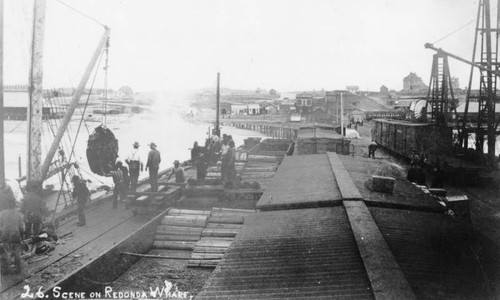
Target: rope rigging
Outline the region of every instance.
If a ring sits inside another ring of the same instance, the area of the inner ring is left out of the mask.
[[[81,11],[60,0],[56,0],[56,1],[70,9],[85,17],[90,20],[91,20],[97,24],[101,26],[105,27],[107,26],[100,22],[96,19]]]
[[[435,44],[439,42],[444,40],[445,39],[458,32],[464,28],[468,26],[477,20],[475,19],[473,19],[471,20],[465,24],[461,26],[457,29],[433,42],[432,44]]]
[[[79,123],[77,131],[76,130],[75,140],[72,146],[68,161],[72,161],[71,160],[74,154],[74,150],[76,145],[76,141],[78,140],[79,133],[85,117],[85,113],[87,108],[97,75],[99,67],[101,63],[102,59],[102,54],[101,52],[97,66],[96,71],[94,74],[89,91],[81,117]],[[63,189],[61,188],[58,195],[55,206],[56,210],[61,196]],[[62,177],[65,178],[67,177],[68,169],[64,169],[63,172]],[[52,223],[53,222],[55,218],[55,214],[54,214],[52,219]]]

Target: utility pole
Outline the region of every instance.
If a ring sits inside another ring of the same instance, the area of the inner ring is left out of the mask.
[[[344,120],[343,103],[343,92],[341,92],[340,95],[340,110],[341,126],[341,134],[343,138],[344,136],[344,127],[343,129]]]
[[[5,189],[5,164],[4,141],[4,104],[3,81],[3,56],[4,58],[3,51],[3,37],[4,17],[3,19],[4,13],[4,0],[0,0],[0,190]]]
[[[27,165],[27,185],[33,184],[42,184],[41,161],[42,149],[41,145],[42,129],[43,107],[43,90],[42,86],[43,74],[43,51],[45,19],[46,0],[36,0],[34,6],[34,16],[32,38],[31,61],[31,65],[29,77],[29,89],[30,93],[27,118],[28,118]]]
[[[220,137],[219,115],[220,107],[220,73],[217,73],[217,82],[216,101],[216,122],[214,130],[214,135],[216,135]]]

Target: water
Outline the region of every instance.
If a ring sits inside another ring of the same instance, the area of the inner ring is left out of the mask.
[[[128,156],[134,142],[138,141],[141,145],[140,150],[142,159],[145,163],[149,149],[148,144],[152,142],[157,143],[162,159],[159,169],[165,169],[172,166],[174,160],[184,161],[190,158],[190,150],[195,140],[202,146],[207,136],[208,127],[212,124],[196,121],[196,117],[192,120],[186,120],[181,116],[186,112],[191,110],[188,106],[168,98],[162,98],[152,105],[150,110],[146,110],[138,114],[107,115],[106,126],[112,130],[119,142],[119,158],[123,160]],[[21,157],[21,165],[22,175],[26,174],[26,161],[27,121],[5,121],[5,146],[6,178],[19,178],[18,163],[18,157]],[[88,137],[87,129],[83,125],[75,146],[74,160],[78,162],[82,169],[83,177],[90,180],[97,186],[102,184],[111,185],[111,179],[90,173],[86,157],[86,149]],[[236,145],[241,145],[246,137],[263,137],[264,135],[256,132],[229,127],[224,127],[221,132],[232,135]],[[53,139],[48,127],[44,126],[43,130],[42,153],[43,159]],[[68,128],[73,140],[78,127],[80,115],[77,115],[78,109]],[[92,134],[93,129],[101,124],[99,115],[95,115],[86,121],[88,129]],[[55,176],[45,182],[59,188],[59,179]],[[66,137],[64,143],[66,153],[69,157],[71,145]],[[146,171],[140,174],[142,178],[148,176]]]

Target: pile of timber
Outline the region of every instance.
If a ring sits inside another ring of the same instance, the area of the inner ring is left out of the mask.
[[[207,226],[201,231],[201,239],[196,243],[192,253],[191,259],[187,262],[189,267],[200,267],[215,268],[222,258],[236,236],[243,226],[244,220],[247,215],[255,213],[254,210],[220,208],[213,208],[208,220]]]
[[[167,215],[161,220],[161,224],[157,226],[154,238],[153,248],[175,250],[194,250],[196,243],[201,238],[202,230],[206,227],[211,211],[179,209],[171,209]]]
[[[188,267],[202,267],[215,268],[218,264],[223,256],[242,227],[246,216],[255,212],[254,210],[219,208],[214,208],[210,211],[181,209],[171,209],[167,215],[161,220],[161,224],[157,226],[153,244],[153,248],[159,249],[192,251],[192,255],[188,263]]]
[[[248,155],[248,160],[243,169],[240,175],[243,181],[252,182],[257,182],[260,184],[261,188],[265,189],[268,185],[277,170],[278,164],[276,156],[252,155]]]
[[[206,178],[209,179],[217,179],[221,177],[221,167],[222,163],[220,160],[215,164],[217,165],[208,167],[207,172]],[[240,174],[244,167],[246,163],[243,161],[236,161],[235,164],[235,168],[237,172],[237,174]]]

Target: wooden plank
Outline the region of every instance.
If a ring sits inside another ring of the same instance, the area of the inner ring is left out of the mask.
[[[188,250],[192,251],[195,247],[196,243],[194,242],[173,241],[154,241],[153,244],[153,248],[160,249],[184,250]]]
[[[200,253],[224,253],[226,252],[228,248],[226,247],[212,247],[196,246],[193,252]]]
[[[164,197],[169,195],[163,192],[164,191],[167,189],[167,186],[161,186],[160,188],[159,186],[158,192],[137,192],[135,193],[143,194],[145,194],[144,195],[137,198],[136,201],[140,201],[139,202],[147,200],[150,198],[157,196],[159,196]]]
[[[346,210],[353,233],[368,276],[376,299],[416,299],[416,298],[404,274],[389,248],[386,242],[367,207],[363,201],[344,201],[343,203]]]
[[[222,211],[237,212],[250,213],[254,213],[257,211],[255,210],[247,209],[243,209],[227,208],[213,207],[212,210],[212,212]]]
[[[199,241],[200,236],[198,235],[170,235],[156,234],[154,237],[154,241],[191,241],[195,242]]]
[[[343,164],[336,153],[332,152],[328,152],[327,155],[339,189],[343,200],[362,200],[363,198],[361,194],[354,183],[349,173],[345,168]]]
[[[211,228],[207,228],[203,230],[201,235],[204,237],[235,237],[239,231],[239,229],[221,229]]]
[[[209,222],[214,223],[220,223],[239,224],[243,224],[244,222],[244,217],[242,216],[210,216],[209,221]]]
[[[197,253],[193,252],[191,258],[194,259],[221,259],[224,255],[224,253]]]
[[[161,224],[164,225],[180,226],[187,227],[205,227],[207,223],[207,216],[199,216],[191,215],[193,216],[188,215],[178,216],[169,216],[167,215],[162,219]]]
[[[210,268],[216,268],[220,260],[216,259],[212,260],[214,261],[208,260],[189,260],[188,263],[188,267],[199,267]]]
[[[213,228],[230,229],[240,229],[244,226],[241,224],[231,224],[217,223],[213,223],[209,222],[206,227],[207,228]]]
[[[209,210],[198,210],[182,209],[178,209],[174,208],[169,210],[168,215],[208,215],[212,212]]]
[[[165,225],[158,225],[156,229],[156,231],[162,231],[160,232],[171,231],[180,231],[184,232],[201,233],[203,229],[204,228],[194,227],[177,226]]]

